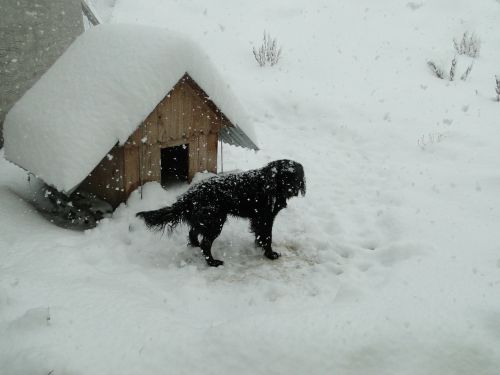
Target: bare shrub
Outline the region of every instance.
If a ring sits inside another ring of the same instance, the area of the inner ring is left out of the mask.
[[[497,101],[500,102],[500,78],[497,76],[495,76],[496,85],[495,89],[497,96]]]
[[[417,141],[418,146],[423,150],[425,150],[434,145],[439,143],[443,141],[445,137],[445,134],[440,132],[431,132],[426,135],[422,135]]]
[[[446,74],[444,69],[431,60],[427,62],[427,64],[432,72],[437,78],[442,79],[447,79],[454,82],[456,76],[457,62],[457,58],[455,57],[451,60],[451,64],[448,75]],[[461,80],[465,81],[468,77],[473,67],[473,64],[470,64],[461,76],[460,75]]]
[[[455,75],[457,61],[455,56],[452,60],[450,69],[449,73],[449,77],[450,81],[454,81]]]
[[[480,39],[473,33],[467,31],[462,34],[461,40],[453,39],[453,43],[455,50],[458,55],[464,55],[475,58],[479,56],[481,45]],[[451,81],[455,81],[457,70],[457,55],[451,60],[451,65],[447,75],[444,69],[431,60],[427,63],[433,74],[440,79],[448,79]],[[465,81],[471,73],[473,67],[473,63],[470,63],[460,77],[461,80]]]
[[[440,79],[444,79],[445,78],[445,74],[443,70],[443,69],[438,66],[432,61],[428,61],[427,63],[429,67],[436,77]]]
[[[468,77],[473,67],[473,63],[471,63],[467,68],[465,72],[462,74],[461,79],[461,80],[465,81]]]
[[[481,42],[479,38],[473,33],[469,34],[466,30],[462,36],[461,40],[453,39],[453,44],[456,51],[459,55],[466,55],[470,57],[475,58],[479,56],[481,46]]]
[[[271,39],[270,34],[264,31],[263,38],[263,42],[259,49],[253,48],[253,53],[256,60],[261,67],[268,65],[273,66],[277,64],[281,57],[282,48],[278,46],[276,39]]]

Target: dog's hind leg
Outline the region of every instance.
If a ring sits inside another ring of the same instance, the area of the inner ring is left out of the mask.
[[[189,232],[189,245],[193,247],[200,247],[200,243],[198,238],[199,234],[194,228],[191,228]]]
[[[212,267],[217,267],[221,265],[223,265],[224,262],[220,260],[216,259],[213,258],[211,251],[211,247],[214,240],[211,237],[207,236],[203,236],[200,246],[202,250],[203,254],[208,265]]]
[[[208,215],[202,217],[208,217],[208,219],[201,222],[193,223],[191,224],[193,229],[189,232],[191,237],[191,233],[198,233],[202,235],[202,239],[200,245],[201,248],[206,261],[209,266],[216,267],[223,265],[223,261],[219,260],[213,258],[211,251],[211,249],[213,242],[220,234],[227,217],[227,215],[222,215],[211,211],[210,214],[204,213]]]

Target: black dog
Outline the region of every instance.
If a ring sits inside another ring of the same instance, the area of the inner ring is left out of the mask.
[[[191,245],[201,247],[208,265],[216,267],[224,263],[212,257],[211,250],[212,243],[220,234],[228,215],[250,218],[251,229],[255,236],[257,245],[263,248],[265,256],[270,259],[277,259],[280,255],[272,250],[272,229],[274,220],[279,211],[287,206],[286,200],[301,193],[304,197],[306,189],[304,171],[302,165],[290,160],[277,160],[260,169],[234,174],[212,177],[195,185],[182,195],[178,199],[172,206],[153,211],[139,212],[136,216],[142,217],[149,228],[163,229],[167,226],[170,231],[182,221],[190,226],[189,239]],[[199,243],[200,234],[203,238]]]

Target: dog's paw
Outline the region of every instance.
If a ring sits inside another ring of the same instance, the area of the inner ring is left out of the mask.
[[[211,258],[213,259],[206,259],[207,263],[210,267],[217,267],[223,265],[224,263],[223,261],[215,259]]]
[[[282,255],[278,253],[271,250],[269,251],[265,251],[264,255],[269,259],[274,260],[280,257]]]

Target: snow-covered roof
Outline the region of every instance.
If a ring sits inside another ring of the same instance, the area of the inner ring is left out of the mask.
[[[186,72],[195,80],[233,124],[238,126],[254,143],[256,138],[244,110],[208,56],[194,42],[183,36],[164,29],[143,26],[114,24],[98,26],[80,36],[41,78],[15,105],[7,115],[4,126],[5,157],[12,162],[28,170],[60,190],[68,192],[78,185],[118,141],[122,145],[132,133]]]

